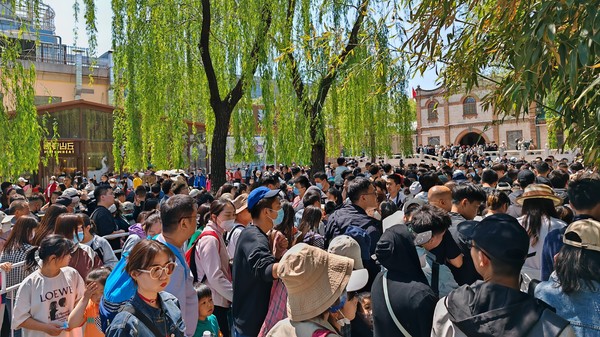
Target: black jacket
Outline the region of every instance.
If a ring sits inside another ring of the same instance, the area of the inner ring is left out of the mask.
[[[550,314],[555,316],[556,322],[561,325],[561,330],[568,325],[567,321],[559,318],[553,313],[553,309],[544,302],[518,290],[489,282],[477,281],[470,286],[466,285],[459,288],[450,293],[446,301],[450,321],[468,336],[500,336],[513,337],[528,336],[543,314]]]
[[[413,241],[413,237],[408,231],[405,225],[401,224],[388,228],[375,248],[378,261],[387,269],[387,279],[389,298],[394,314],[405,329],[414,337],[429,337],[431,332],[433,316],[437,298],[428,284],[425,276],[422,271],[419,259]],[[374,328],[374,336],[381,337],[389,336],[391,337],[404,336],[393,321],[386,304],[383,288],[383,271],[377,275],[373,284],[371,294]]]
[[[348,203],[337,210],[330,216],[325,228],[325,235],[326,247],[334,237],[344,234],[346,231],[347,227],[351,225],[359,227],[366,231],[371,240],[370,253],[374,254],[376,245],[382,233],[382,222],[367,215],[364,209],[352,203]]]

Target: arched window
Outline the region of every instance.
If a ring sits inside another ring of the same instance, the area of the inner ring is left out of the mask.
[[[476,115],[477,113],[477,109],[475,97],[469,96],[464,99],[463,104],[463,115]]]
[[[438,103],[434,101],[430,101],[432,102],[429,102],[427,107],[428,109],[428,120],[433,120],[438,119],[437,107]]]

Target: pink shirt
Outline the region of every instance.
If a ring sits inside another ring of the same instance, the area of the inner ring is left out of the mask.
[[[206,235],[199,239],[196,245],[196,253],[195,258],[199,279],[205,274],[206,278],[204,282],[212,291],[212,296],[214,304],[218,306],[228,308],[232,300],[233,296],[232,278],[229,263],[229,258],[223,238],[224,231],[210,220],[203,231],[211,231],[216,232],[219,239],[219,243],[213,235]]]

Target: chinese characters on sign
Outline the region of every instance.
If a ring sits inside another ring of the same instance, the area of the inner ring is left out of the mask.
[[[75,146],[74,142],[45,142],[44,145],[44,151],[48,153],[67,154],[75,154]]]

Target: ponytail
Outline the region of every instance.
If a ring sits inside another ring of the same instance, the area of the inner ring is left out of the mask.
[[[35,270],[38,266],[38,264],[35,257],[36,253],[39,249],[39,247],[35,246],[29,250],[26,255],[25,262],[25,266],[27,271],[30,272]]]
[[[47,236],[43,239],[38,247],[34,247],[27,252],[25,261],[26,271],[33,271],[38,265],[35,256],[37,251],[40,258],[45,264],[50,256],[62,257],[68,254],[70,254],[74,247],[74,243],[70,240],[66,239],[63,235],[54,234]]]

